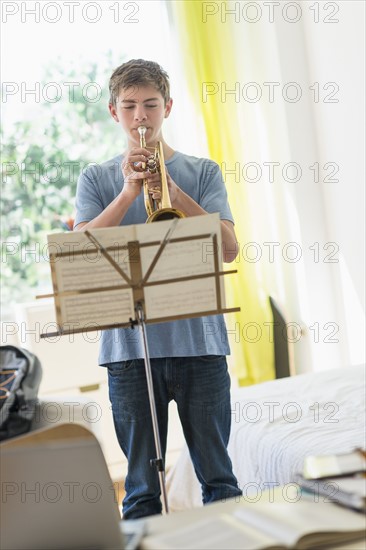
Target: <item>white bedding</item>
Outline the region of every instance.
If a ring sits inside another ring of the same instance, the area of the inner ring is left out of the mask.
[[[365,447],[365,366],[357,366],[312,374],[308,374],[267,382],[253,386],[234,389],[232,393],[232,427],[228,449],[239,484],[248,498],[252,498],[270,483],[286,484],[292,481],[294,473],[301,471],[304,457],[310,454],[320,454],[346,452],[358,447]],[[185,448],[176,464],[167,474],[167,485],[169,505],[172,511],[179,510],[202,505],[200,485],[195,475],[187,448]]]

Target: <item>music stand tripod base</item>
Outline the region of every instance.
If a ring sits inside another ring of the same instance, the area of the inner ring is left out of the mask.
[[[156,407],[153,384],[150,359],[149,355],[146,328],[143,308],[141,302],[137,302],[135,307],[137,323],[140,327],[143,340],[144,356],[145,369],[147,382],[150,406],[154,436],[156,453],[156,458],[150,460],[150,465],[156,467],[159,479],[162,499],[163,512],[167,514],[169,513],[167,497],[165,485],[165,474],[164,463],[162,455]]]

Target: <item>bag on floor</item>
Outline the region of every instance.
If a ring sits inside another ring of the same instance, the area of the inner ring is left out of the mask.
[[[10,346],[0,346],[0,441],[11,438],[29,431],[35,414],[38,392],[42,376],[42,368],[39,359],[32,353],[24,349],[8,345]]]

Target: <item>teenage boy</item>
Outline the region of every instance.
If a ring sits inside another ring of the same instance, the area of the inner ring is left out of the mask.
[[[147,218],[142,189],[143,179],[147,179],[153,199],[160,199],[160,177],[144,171],[144,164],[151,153],[140,146],[138,127],[142,125],[147,128],[145,139],[148,147],[154,147],[157,141],[162,141],[167,170],[168,188],[172,206],[191,216],[219,212],[221,220],[223,259],[227,262],[235,259],[237,252],[237,244],[225,188],[218,165],[211,161],[182,154],[172,149],[164,140],[162,133],[162,123],[170,114],[173,102],[170,95],[168,74],[156,63],[139,59],[127,62],[116,69],[110,79],[110,114],[127,135],[127,148],[124,153],[98,167],[91,167],[80,175],[77,188],[75,230],[145,223]],[[163,458],[165,458],[169,401],[175,400],[195,471],[201,485],[204,504],[214,501],[241,495],[227,451],[231,420],[230,395],[230,380],[225,356],[230,353],[223,315],[188,319],[146,326],[149,348]],[[137,331],[128,328],[103,331],[99,363],[108,368],[109,393],[117,437],[128,462],[128,472],[125,483],[126,495],[123,501],[123,517],[130,519],[161,513],[160,488],[156,469],[150,466],[150,459],[155,456],[155,449],[143,357],[143,349]],[[206,337],[205,327],[215,325],[217,337]]]

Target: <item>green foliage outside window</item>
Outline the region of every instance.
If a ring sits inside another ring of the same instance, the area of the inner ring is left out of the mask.
[[[35,116],[30,120],[18,121],[2,132],[2,181],[1,214],[2,278],[1,306],[6,306],[25,301],[32,301],[37,293],[51,290],[51,281],[47,250],[47,233],[67,231],[67,221],[73,217],[77,179],[81,171],[90,163],[100,163],[121,153],[125,146],[123,135],[108,113],[108,79],[115,66],[109,52],[101,70],[95,62],[83,67],[63,67],[59,61],[46,72],[43,84],[53,82],[59,83],[70,82],[79,83],[73,87],[62,87],[64,92],[58,102],[45,101],[37,105],[29,103],[29,109],[33,108]],[[118,59],[117,65],[124,62]],[[96,83],[94,87],[87,84]]]

